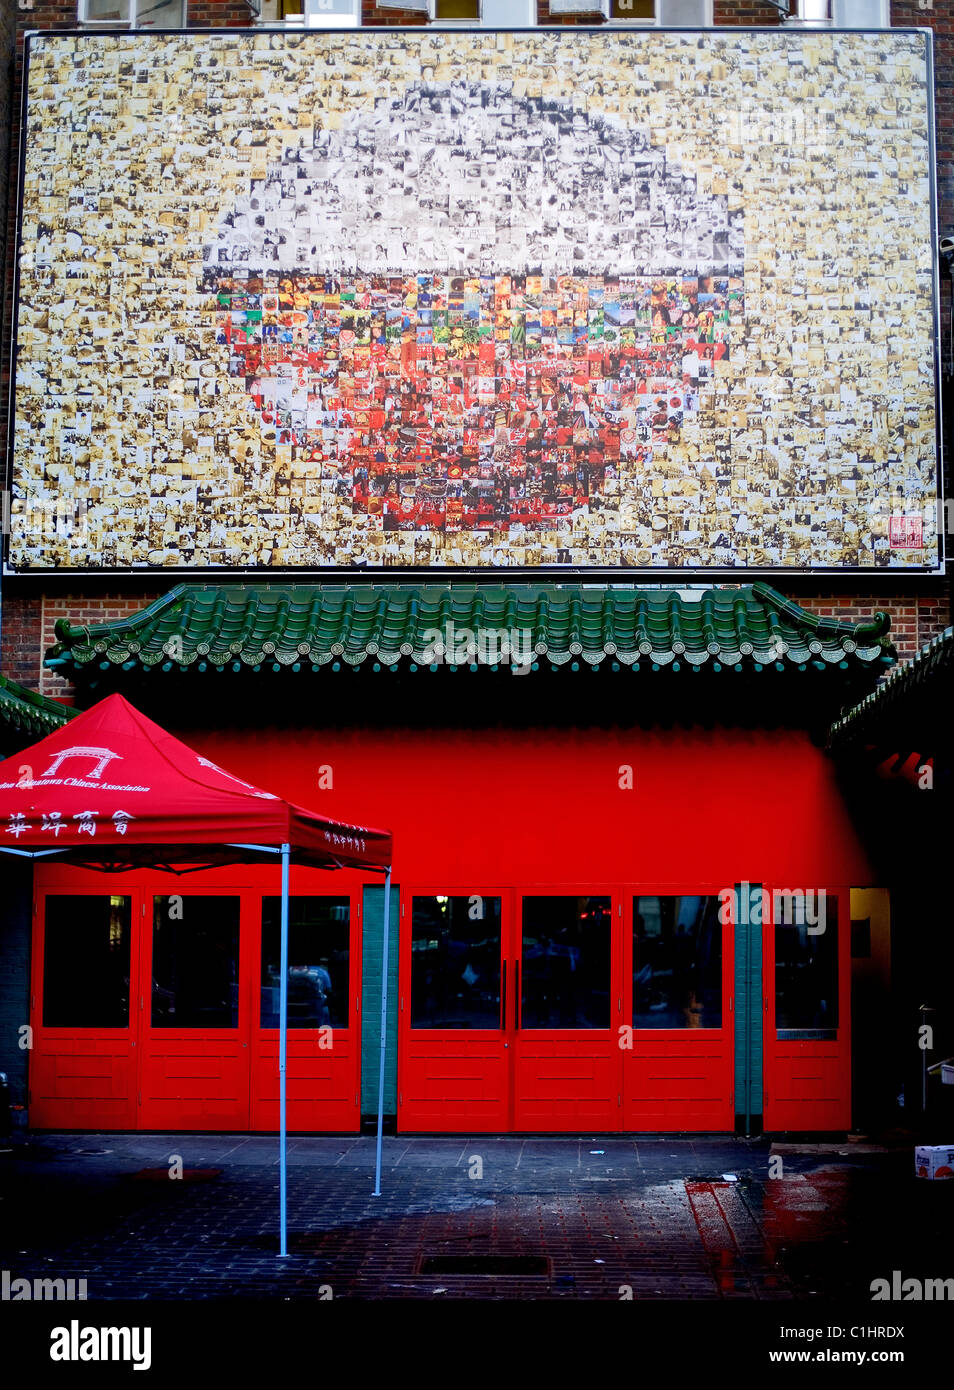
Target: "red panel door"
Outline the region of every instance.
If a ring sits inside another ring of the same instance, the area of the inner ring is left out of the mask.
[[[764,1049],[764,1123],[766,1130],[813,1131],[848,1130],[851,1114],[849,888],[767,891],[764,909],[764,994],[766,1003]]]
[[[212,890],[148,895],[144,901],[139,999],[140,1033],[139,1060],[139,1128],[154,1130],[247,1130],[249,1126],[249,998],[239,981],[250,979],[249,951],[254,929],[252,910],[254,895]]]
[[[359,1080],[361,1025],[361,937],[357,893],[295,895],[290,899],[287,1075],[287,1123],[290,1131],[357,1131],[360,1126]],[[280,898],[268,895],[252,904],[261,921],[261,947],[252,963],[251,1076],[251,1129],[277,1130],[279,1123],[278,1091]]]
[[[402,890],[399,1026],[398,1125],[402,1131],[437,1132],[494,1132],[510,1129],[511,1036],[505,1025],[506,951],[510,922],[510,895],[502,890],[478,886],[469,890],[421,888]]]
[[[622,906],[619,896],[607,891],[563,889],[519,893],[512,954],[514,1048],[513,1128],[519,1131],[563,1132],[585,1130],[609,1131],[621,1128],[619,1023],[620,1019],[620,929]]]
[[[130,1001],[130,982],[137,979],[139,895],[129,892],[91,892],[66,885],[54,892],[36,892],[31,998],[32,1044],[29,1079],[29,1120],[31,1127],[91,1130],[118,1130],[134,1128],[137,1122],[137,1080],[136,1017]]]
[[[623,1126],[628,1131],[731,1131],[734,1123],[734,1092],[733,927],[723,922],[718,889],[681,891],[670,886],[657,893],[641,892],[627,897],[625,917],[623,1007],[624,1023],[633,1033],[624,1033],[620,1054],[622,1061]]]

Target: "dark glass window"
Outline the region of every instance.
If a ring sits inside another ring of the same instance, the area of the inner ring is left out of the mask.
[[[480,0],[435,0],[435,19],[440,20],[469,20],[480,21]]]
[[[476,894],[467,896],[414,896],[412,903],[412,955],[411,1024],[412,1028],[499,1029],[500,1025],[501,935],[501,898]]]
[[[184,1028],[232,1028],[238,1025],[239,963],[239,897],[233,896],[177,895],[155,895],[154,900],[151,1018],[153,1027]]]
[[[523,1029],[552,1028],[585,1029],[610,1027],[611,897],[529,897],[523,899],[522,939],[521,1024]]]
[[[779,1037],[804,1036],[812,1038],[835,1038],[838,1025],[838,898],[824,893],[788,894],[773,894],[773,912],[775,943],[776,1025]]]
[[[682,895],[676,896],[641,896],[633,899],[633,1026],[648,1029],[718,1028],[722,1026],[722,931],[719,896]]]
[[[292,897],[289,902],[288,991],[288,1028],[347,1027],[349,1018],[350,900],[346,897]],[[280,1022],[280,897],[265,897],[263,903],[261,977],[261,1027],[278,1029]]]
[[[611,0],[611,19],[652,21],[655,17],[655,6],[656,0]]]
[[[127,896],[103,895],[53,895],[46,897],[42,1023],[50,1027],[126,1028],[129,1023],[129,990],[131,922],[131,899]]]

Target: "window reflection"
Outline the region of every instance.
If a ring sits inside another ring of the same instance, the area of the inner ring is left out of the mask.
[[[606,1028],[610,1026],[611,899],[607,897],[532,897],[523,898],[522,941],[521,1028]]]
[[[128,896],[106,895],[53,895],[46,897],[42,1023],[49,1027],[125,1028],[129,1023],[129,1000],[131,901]]]
[[[288,978],[287,1024],[289,1029],[348,1026],[349,1011],[350,927],[350,901],[348,897],[304,896],[289,899]],[[262,902],[261,1023],[262,1028],[278,1028],[280,1024],[280,952],[281,898],[267,896]]]
[[[675,896],[641,896],[634,899],[633,984],[633,1027],[661,1029],[713,1028],[722,1027],[722,929],[719,896],[679,895]]]
[[[775,942],[776,1024],[779,1035],[808,1032],[812,1037],[835,1038],[838,1025],[838,898],[823,893],[791,894],[775,892],[774,897]]]
[[[154,900],[151,1019],[153,1027],[184,1028],[230,1028],[238,1025],[239,897],[195,895],[155,895]]]
[[[501,898],[480,895],[458,896],[421,896],[412,897],[412,959],[411,1024],[412,1028],[496,1029],[500,1027],[501,931]]]

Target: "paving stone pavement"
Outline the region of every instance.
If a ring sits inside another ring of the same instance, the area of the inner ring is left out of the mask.
[[[273,1136],[83,1134],[15,1135],[12,1152],[0,1154],[0,1266],[16,1278],[86,1278],[89,1299],[322,1298],[372,1299],[727,1300],[870,1300],[869,1282],[898,1268],[922,1278],[954,1276],[954,1183],[927,1183],[913,1178],[913,1154],[834,1144],[782,1151],[782,1176],[770,1177],[771,1142],[718,1136],[386,1138],[381,1198],[372,1198],[374,1141],[364,1137],[292,1137],[288,1149],[289,1258],[277,1259],[278,1143]],[[534,1256],[545,1260],[540,1273],[427,1272],[423,1259]],[[178,1154],[186,1177],[177,1182],[162,1175]]]

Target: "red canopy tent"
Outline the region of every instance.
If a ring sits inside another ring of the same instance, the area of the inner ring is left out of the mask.
[[[288,909],[290,861],[330,870],[347,867],[368,869],[385,874],[381,1052],[375,1194],[380,1195],[386,996],[392,842],[388,831],[332,821],[254,786],[216,766],[142,714],[119,694],[113,694],[0,766],[0,852],[31,859],[57,857],[92,868],[116,871],[133,867],[159,867],[180,872],[218,864],[266,860],[280,855],[282,870],[279,1067],[280,1121],[281,1255],[287,1254],[285,1073],[287,1033]]]

